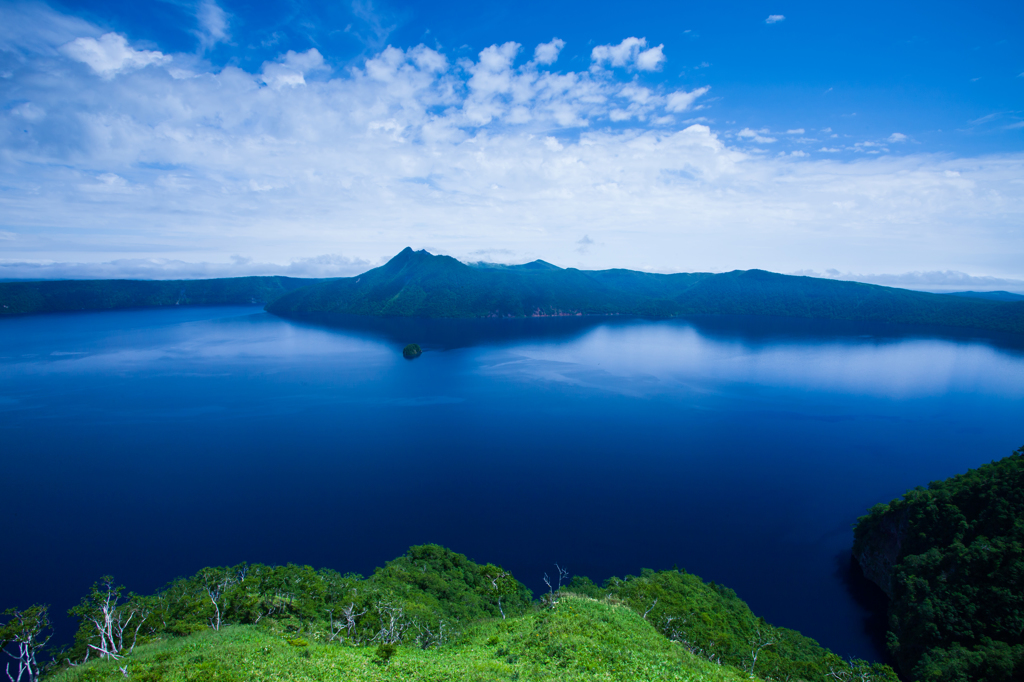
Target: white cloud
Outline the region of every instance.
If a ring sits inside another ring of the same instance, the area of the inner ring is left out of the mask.
[[[41,3],[26,2],[0,4],[0,52],[25,53],[41,56],[54,56],[59,54],[59,48],[77,37],[89,37],[98,38],[103,32],[97,27],[79,18],[61,14]]]
[[[306,52],[298,53],[290,50],[275,62],[264,62],[262,69],[261,80],[272,88],[277,89],[305,84],[305,76],[314,71],[326,69],[322,55],[318,50],[312,48]]]
[[[840,271],[835,269],[829,269],[822,272],[807,270],[791,274],[861,282],[895,287],[937,292],[980,291],[994,291],[1005,290],[1015,292],[1024,292],[1024,280],[972,275],[958,271],[920,271],[897,274],[860,274]]]
[[[587,256],[588,266],[681,271],[759,267],[785,272],[824,262],[847,272],[961,271],[1024,280],[1024,192],[1024,153],[994,154],[978,158],[905,153],[876,157],[816,153],[809,157],[755,153],[747,147],[773,139],[768,129],[744,128],[740,137],[709,122],[692,125],[673,119],[696,91],[675,93],[657,82],[603,69],[554,72],[528,61],[516,67],[517,43],[496,44],[458,61],[428,47],[383,48],[349,70],[329,72],[319,51],[284,53],[253,73],[237,66],[215,68],[195,55],[174,55],[175,65],[192,75],[175,80],[164,69],[140,68],[128,78],[96,78],[57,49],[77,37],[101,38],[99,28],[57,23],[20,24],[18,73],[0,89],[0,132],[5,141],[0,216],[5,258],[24,264],[112,263],[99,276],[145,276],[143,263],[221,264],[219,272],[245,272],[259,263],[284,268],[328,252],[374,264],[405,246],[434,247],[461,258],[483,249],[509,251],[511,260],[543,259],[575,266],[583,233],[598,244]],[[621,64],[630,69],[646,45],[626,45]],[[114,60],[116,69],[138,68],[129,60]],[[598,54],[609,69],[618,53]],[[230,262],[241,250],[251,263]]]
[[[162,258],[129,258],[100,262],[37,262],[10,260],[0,260],[0,279],[92,279],[123,278],[160,280],[279,275],[298,277],[340,277],[360,274],[376,264],[359,258],[351,258],[335,254],[326,254],[317,256],[297,259],[287,264],[256,262],[250,257],[232,256],[229,262],[192,262]]]
[[[20,117],[30,122],[34,122],[42,120],[46,115],[46,111],[40,107],[30,102],[26,102],[11,109],[11,113]]]
[[[199,35],[201,51],[208,51],[219,42],[225,42],[230,40],[228,16],[222,8],[213,0],[203,0],[198,7],[196,15],[199,26]]]
[[[550,42],[537,45],[534,52],[534,58],[537,63],[547,65],[553,64],[558,58],[560,52],[565,45],[565,41],[554,37]]]
[[[666,57],[663,53],[664,44],[661,44],[657,46],[641,52],[636,56],[636,66],[639,70],[646,71],[656,71],[660,70],[662,63],[666,61]]]
[[[776,142],[776,138],[769,137],[765,134],[769,133],[768,129],[763,129],[756,131],[749,128],[745,128],[737,133],[737,137],[752,139],[758,143],[764,144]]]
[[[791,135],[795,134],[802,135],[806,132],[804,128],[798,128],[796,129],[790,129],[786,131],[786,133]]]
[[[88,65],[98,74],[105,78],[110,78],[119,73],[142,68],[149,65],[167,63],[172,59],[158,51],[136,50],[129,46],[125,37],[115,33],[106,33],[98,39],[87,37],[77,38],[62,47],[62,51],[72,58]]]
[[[891,143],[898,143],[903,142],[907,140],[907,136],[899,132],[895,132],[886,139]]]
[[[663,44],[645,50],[647,43],[646,38],[629,37],[616,45],[600,45],[593,48],[591,56],[593,68],[599,69],[606,64],[615,67],[635,68],[646,71],[655,71],[660,70],[662,63],[667,59],[663,53]]]
[[[765,21],[766,24],[773,24],[781,22],[785,20],[785,16],[780,14],[772,14],[774,15],[769,15]]]
[[[681,112],[690,108],[695,100],[705,94],[710,90],[710,86],[705,86],[689,92],[683,91],[677,91],[668,95],[665,107],[667,111],[674,112]]]

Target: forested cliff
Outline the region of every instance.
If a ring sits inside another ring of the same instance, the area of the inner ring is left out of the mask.
[[[866,576],[880,586],[890,598],[888,643],[901,671],[908,679],[974,682],[1024,679],[1024,446],[1010,456],[924,488],[916,488],[888,504],[878,504],[856,525],[854,553]]]

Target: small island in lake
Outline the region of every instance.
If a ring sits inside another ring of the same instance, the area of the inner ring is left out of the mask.
[[[418,344],[412,343],[405,346],[403,350],[403,356],[407,359],[414,359],[422,355],[422,349]]]

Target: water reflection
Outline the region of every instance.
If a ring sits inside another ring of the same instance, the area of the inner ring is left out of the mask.
[[[0,567],[0,605],[50,601],[60,610],[74,603],[97,576],[111,572],[132,589],[145,592],[204,565],[251,561],[307,563],[366,573],[415,542],[442,542],[479,560],[501,562],[535,590],[553,560],[595,579],[676,565],[731,587],[767,620],[803,631],[843,654],[880,657],[877,636],[864,633],[871,610],[834,562],[851,545],[850,525],[864,510],[909,488],[1003,456],[1021,444],[1024,355],[1013,339],[843,323],[753,318],[700,318],[662,321],[604,318],[454,321],[334,319],[331,326],[284,320],[250,308],[212,308],[55,315],[0,320],[0,438],[5,475],[0,483],[0,515],[17,519],[26,550]],[[399,351],[412,340],[427,349],[421,358],[406,362]],[[114,519],[116,533],[95,533],[99,519]]]

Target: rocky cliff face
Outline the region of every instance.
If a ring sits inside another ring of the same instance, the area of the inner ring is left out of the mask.
[[[853,552],[865,576],[880,587],[891,600],[892,596],[892,573],[900,554],[908,527],[908,509],[885,512],[878,519],[870,518],[870,525],[857,534]]]

